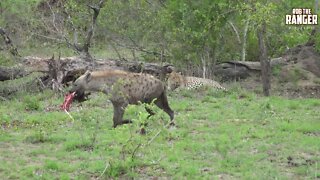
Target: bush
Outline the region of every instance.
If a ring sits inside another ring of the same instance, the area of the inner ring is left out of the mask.
[[[34,97],[26,96],[24,100],[25,108],[27,110],[39,110],[40,108],[40,104],[38,100]]]

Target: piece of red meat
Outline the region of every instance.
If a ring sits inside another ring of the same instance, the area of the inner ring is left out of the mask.
[[[66,93],[63,104],[59,107],[61,108],[59,109],[69,111],[70,107],[74,97],[75,97],[75,92],[67,94]]]

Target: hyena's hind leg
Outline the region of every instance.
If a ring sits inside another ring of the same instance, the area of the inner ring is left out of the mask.
[[[161,109],[167,113],[170,117],[170,122],[171,120],[170,125],[172,126],[176,125],[175,124],[173,120],[174,120],[174,112],[170,107],[168,103],[167,97],[165,92],[163,92],[160,96],[155,102],[156,105]]]
[[[133,122],[130,120],[123,120],[123,116],[125,111],[126,106],[127,108],[128,103],[121,103],[112,101],[114,102],[112,102],[114,111],[113,120],[113,124],[114,122],[113,126],[114,128],[118,126],[119,125],[131,123]]]

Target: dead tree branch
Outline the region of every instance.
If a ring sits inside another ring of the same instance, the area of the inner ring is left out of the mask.
[[[97,19],[100,12],[100,10],[103,6],[104,4],[104,0],[100,0],[99,4],[96,6],[88,5],[88,7],[89,7],[93,10],[93,14],[92,21],[91,25],[87,33],[87,35],[85,39],[84,45],[83,46],[82,51],[84,54],[87,60],[92,60],[92,58],[89,52],[89,49],[92,37],[93,37],[94,29],[95,28]]]
[[[165,54],[162,52],[151,51],[144,48],[137,44],[133,39],[129,37],[129,38],[133,45],[129,46],[131,45],[125,45],[120,43],[113,39],[109,39],[114,42],[117,46],[126,48],[128,49],[142,52],[156,56],[161,58],[162,57],[167,58],[165,57],[170,57],[170,56]]]
[[[13,44],[10,38],[6,33],[4,29],[1,26],[0,28],[0,35],[2,36],[7,47],[7,48],[12,55],[16,57],[21,57],[21,55],[19,54],[17,49]]]
[[[89,8],[93,10],[92,20],[90,25],[89,25],[87,33],[85,37],[83,45],[78,44],[77,41],[77,37],[75,33],[74,38],[74,42],[72,43],[67,36],[67,34],[62,30],[58,28],[56,21],[56,15],[52,8],[50,4],[48,2],[48,8],[49,6],[52,16],[52,20],[51,20],[54,31],[60,36],[61,40],[65,41],[68,47],[73,49],[78,55],[83,56],[83,58],[90,62],[90,61],[94,60],[89,52],[89,50],[90,46],[94,32],[97,21],[98,16],[100,12],[100,9],[103,8],[103,7],[105,0],[100,0],[98,4],[96,5],[87,5]],[[74,26],[73,22],[71,21],[71,17],[69,13],[65,11],[65,14],[67,14],[67,20],[76,34],[77,30]]]
[[[228,23],[232,28],[232,29],[235,33],[237,38],[238,44],[241,44],[241,41],[239,33],[237,29],[234,24],[230,21],[228,21]]]

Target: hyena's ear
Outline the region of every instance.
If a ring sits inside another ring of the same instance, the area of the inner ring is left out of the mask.
[[[91,76],[91,71],[87,70],[84,75],[86,82],[89,82],[90,81],[92,77]]]

